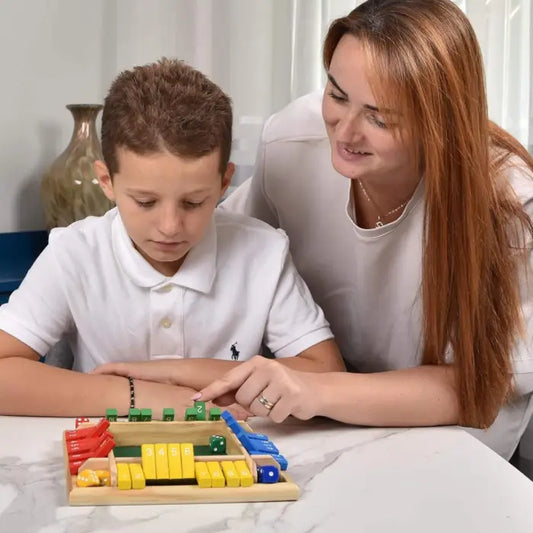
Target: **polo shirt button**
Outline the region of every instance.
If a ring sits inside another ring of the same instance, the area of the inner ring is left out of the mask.
[[[167,285],[166,285],[161,288],[161,292],[167,293],[171,291],[172,290],[172,286],[173,285],[169,284]]]
[[[160,323],[161,327],[165,328],[166,329],[170,328],[172,325],[172,321],[167,318],[163,318]]]

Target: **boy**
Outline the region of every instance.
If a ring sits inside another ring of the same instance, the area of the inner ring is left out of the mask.
[[[0,414],[66,416],[100,416],[111,406],[124,416],[133,405],[152,408],[157,417],[165,406],[182,410],[189,405],[192,393],[257,352],[263,340],[285,365],[307,371],[330,371],[344,368],[327,323],[292,264],[285,235],[254,219],[213,211],[229,184],[235,166],[229,162],[232,118],[231,101],[219,88],[200,73],[181,62],[167,59],[122,73],[115,80],[106,99],[102,119],[102,147],[105,161],[94,164],[102,190],[117,206],[102,217],[89,217],[53,234],[50,244],[36,261],[20,287],[0,310]],[[183,378],[178,386],[87,372],[104,363],[122,361],[151,361],[173,358]],[[37,361],[63,336],[67,337],[74,353],[74,371],[43,365]]]

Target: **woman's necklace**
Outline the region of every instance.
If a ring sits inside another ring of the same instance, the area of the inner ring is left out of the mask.
[[[405,207],[407,203],[407,201],[402,202],[400,205],[390,210],[384,214],[381,214],[381,210],[374,200],[370,197],[365,188],[361,180],[357,179],[362,192],[367,201],[372,204],[375,209],[377,213],[377,220],[374,227],[382,227],[384,224],[383,219],[385,219],[389,216],[399,211]]]

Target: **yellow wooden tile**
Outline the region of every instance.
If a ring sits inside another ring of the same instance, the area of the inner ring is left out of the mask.
[[[234,462],[235,467],[240,479],[241,486],[244,487],[253,485],[253,478],[247,465],[244,460],[239,460]]]
[[[213,488],[221,488],[225,486],[225,479],[219,463],[216,461],[207,461],[207,467],[211,476],[211,484]]]
[[[132,488],[132,483],[129,469],[128,464],[124,463],[117,463],[117,478],[118,488],[122,490],[128,490]]]
[[[135,489],[144,489],[146,485],[145,479],[141,465],[137,463],[128,463],[131,478],[132,488]]]
[[[182,475],[184,479],[195,479],[194,454],[194,448],[192,443],[180,443],[181,456],[182,464]]]
[[[232,461],[221,461],[220,465],[222,469],[228,487],[240,487],[240,478],[234,465]]]
[[[169,479],[169,467],[167,451],[167,443],[156,443],[154,449],[155,447],[155,453],[156,473],[157,479]]]
[[[209,488],[212,486],[212,482],[211,477],[209,471],[205,462],[195,462],[195,469],[196,479],[200,487],[205,488]]]
[[[172,479],[182,479],[182,467],[180,445],[179,443],[169,443],[167,446],[167,450],[169,469],[169,477],[172,481]]]
[[[141,449],[142,468],[144,473],[145,480],[154,480],[157,478],[156,473],[155,450],[154,444],[142,444]]]

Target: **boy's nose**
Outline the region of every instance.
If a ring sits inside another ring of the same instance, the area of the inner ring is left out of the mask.
[[[162,214],[159,221],[159,230],[164,236],[169,238],[177,236],[181,231],[183,227],[183,223],[182,218],[178,212],[174,210],[170,210]]]

